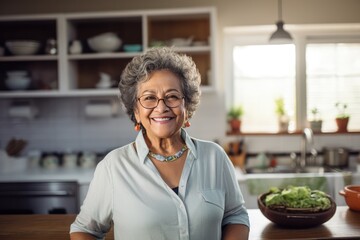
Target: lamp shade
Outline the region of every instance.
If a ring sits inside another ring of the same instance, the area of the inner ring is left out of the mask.
[[[272,35],[271,34],[269,41],[271,42],[269,43],[282,44],[287,43],[291,43],[293,39],[289,32],[287,32],[283,27],[284,23],[283,21],[279,21],[276,23],[277,29]]]

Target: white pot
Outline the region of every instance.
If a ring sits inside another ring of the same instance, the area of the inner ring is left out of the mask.
[[[285,115],[281,116],[280,116],[278,120],[279,132],[288,132],[289,122],[289,117]]]
[[[322,126],[322,122],[321,120],[319,121],[312,121],[308,122],[310,123],[310,128],[311,128],[313,132],[321,132]]]

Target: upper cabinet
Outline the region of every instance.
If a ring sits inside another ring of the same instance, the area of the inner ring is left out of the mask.
[[[172,46],[177,51],[191,56],[197,65],[202,78],[202,91],[215,89],[214,79],[216,75],[215,52],[215,8],[172,9],[137,11],[84,13],[35,16],[9,16],[0,18],[0,85],[0,96],[4,98],[21,97],[99,96],[118,95],[117,84],[121,73],[127,64],[133,57],[142,53],[151,47],[164,46]]]
[[[196,64],[200,72],[202,79],[202,85],[207,87],[212,86],[212,53],[212,34],[211,17],[210,13],[200,13],[178,14],[167,13],[165,14],[159,14],[149,15],[147,19],[147,42],[149,47],[160,45],[165,45],[174,46],[177,51],[186,53],[192,57]]]
[[[25,89],[27,92],[39,90],[43,90],[49,92],[55,91],[59,89],[59,84],[58,80],[59,72],[59,55],[57,50],[50,53],[46,43],[55,43],[58,36],[58,27],[57,29],[58,20],[58,16],[24,17],[2,18],[0,21],[0,74],[0,86],[1,96],[16,96],[20,94],[14,90]]]

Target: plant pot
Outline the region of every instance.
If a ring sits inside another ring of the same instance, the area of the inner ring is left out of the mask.
[[[349,120],[349,117],[345,118],[336,118],[336,123],[338,128],[337,132],[346,132],[348,131],[347,128]]]
[[[237,119],[230,119],[229,121],[230,129],[231,133],[240,133],[241,131],[241,120]]]
[[[313,132],[321,132],[322,126],[322,121],[320,120],[316,121],[312,121],[308,122],[310,123],[310,128],[311,128]]]
[[[285,115],[281,116],[280,116],[278,120],[279,132],[288,132],[289,120],[289,118]]]

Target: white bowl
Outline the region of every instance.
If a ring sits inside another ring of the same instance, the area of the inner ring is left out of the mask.
[[[7,41],[5,44],[9,51],[14,55],[31,55],[35,54],[39,50],[40,44],[40,43],[36,41],[21,40],[18,40],[14,41]]]
[[[171,39],[169,45],[172,46],[179,47],[183,47],[190,46],[192,43],[193,37],[188,37],[190,38],[175,38]]]
[[[87,40],[90,48],[95,51],[98,52],[113,52],[119,49],[122,43],[121,39],[114,33],[109,32],[107,33],[101,34],[94,37],[90,38]]]
[[[27,89],[30,85],[31,81],[31,79],[27,77],[11,77],[6,79],[5,82],[6,87],[11,90],[23,90]]]

